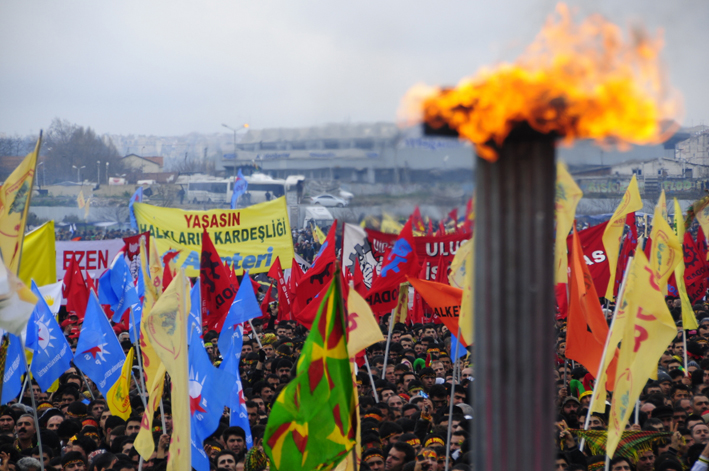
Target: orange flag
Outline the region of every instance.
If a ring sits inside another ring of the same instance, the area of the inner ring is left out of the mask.
[[[567,336],[566,357],[582,364],[593,376],[597,375],[609,329],[603,313],[591,274],[586,264],[578,235],[574,226],[573,232],[572,249],[570,260],[569,307],[567,326]]]
[[[408,280],[415,289],[434,310],[435,313],[452,334],[457,336],[459,325],[459,321],[463,290],[442,283],[427,281],[416,278],[407,277]],[[466,347],[470,346],[464,340],[464,336],[460,336],[461,343]]]

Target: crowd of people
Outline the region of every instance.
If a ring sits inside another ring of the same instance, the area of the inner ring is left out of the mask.
[[[641,394],[637,413],[633,413],[625,430],[639,432],[656,432],[652,434],[638,434],[631,437],[637,442],[625,452],[617,452],[610,462],[610,471],[706,471],[709,464],[709,304],[698,304],[693,307],[699,325],[698,329],[686,332],[686,342],[682,332],[680,300],[668,298],[668,306],[678,326],[677,336],[667,348],[659,361],[657,379],[648,381]],[[594,381],[593,376],[582,366],[566,359],[566,322],[559,319],[557,326],[556,364],[555,373],[557,384],[557,442],[556,471],[604,470],[605,456],[598,454],[599,449],[581,441],[585,434],[575,432],[584,428],[588,417],[588,431],[606,432],[608,425],[610,406],[607,402],[605,412],[588,414]],[[613,310],[609,309],[604,311],[610,323]]]
[[[103,240],[124,238],[136,234],[136,232],[132,230],[106,229],[107,230],[89,229],[75,229],[72,227],[69,226],[65,227],[57,227],[55,231],[55,239],[58,241],[68,241],[72,240],[77,241]]]

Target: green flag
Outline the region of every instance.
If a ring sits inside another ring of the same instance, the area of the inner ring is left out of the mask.
[[[297,376],[283,389],[273,406],[264,435],[264,448],[271,461],[271,469],[277,471],[281,469],[320,470],[330,470],[342,461],[355,445],[356,437],[355,398],[346,340],[346,327],[341,295],[338,288],[339,277],[335,276],[321,303],[311,331],[305,343],[297,365]]]

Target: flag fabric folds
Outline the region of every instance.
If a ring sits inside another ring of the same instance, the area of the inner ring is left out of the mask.
[[[19,272],[27,215],[30,203],[39,151],[42,139],[40,135],[33,151],[28,154],[19,165],[5,180],[0,188],[0,251],[5,264],[12,273],[16,276]]]
[[[566,165],[562,162],[558,162],[557,167],[555,204],[556,208],[555,267],[555,283],[567,283],[568,276],[567,271],[568,263],[566,240],[573,225],[577,206],[583,195],[581,190],[571,176]]]
[[[99,280],[99,299],[102,304],[109,304],[114,313],[113,318],[113,322],[118,322],[126,310],[140,303],[130,270],[123,254],[119,253],[114,260],[110,268],[103,274]]]
[[[229,399],[229,407],[231,411],[230,420],[230,426],[240,426],[245,432],[245,438],[246,448],[249,449],[253,446],[253,439],[248,418],[243,390],[243,386],[240,378],[239,365],[243,343],[243,328],[239,326],[234,337],[234,342],[232,343],[224,356],[224,360],[219,367],[219,369],[235,377],[235,379]]]
[[[154,414],[158,410],[163,393],[166,368],[161,362],[149,386],[149,397],[146,409],[142,418],[140,430],[134,442],[134,446],[144,460],[148,460],[155,450],[155,445],[152,433],[152,427]]]
[[[177,471],[185,469],[185,463],[191,463],[190,407],[189,394],[187,336],[187,320],[189,309],[189,297],[186,291],[189,282],[183,270],[179,270],[176,277],[161,296],[148,314],[144,315],[143,330],[153,347],[157,355],[165,366],[172,382],[172,398],[173,432],[167,466],[167,471]]]
[[[20,336],[24,333],[26,326],[38,300],[29,288],[27,288],[17,276],[6,267],[4,263],[0,259],[0,329],[3,329],[15,335]]]
[[[223,386],[234,384],[234,376],[218,369],[211,363],[203,344],[196,331],[192,331],[189,349],[189,396],[192,434],[193,438],[197,438],[199,445],[216,430],[223,411],[229,400],[230,392],[229,388]]]
[[[657,273],[657,280],[663,295],[667,295],[667,287],[668,281],[675,268],[683,259],[682,246],[676,235],[667,222],[666,216],[662,216],[666,213],[666,205],[663,191],[659,202],[655,209],[653,220],[653,225],[650,237],[652,241],[652,247],[649,261],[651,269]]]
[[[467,345],[472,345],[474,329],[473,315],[474,273],[474,255],[473,251],[474,243],[474,235],[473,238],[463,242],[459,247],[451,264],[450,271],[448,279],[450,286],[462,289],[462,293],[459,323],[463,343]]]
[[[448,329],[451,333],[458,332],[460,316],[460,311],[463,294],[463,290],[445,284],[408,277],[409,281],[415,289],[434,310],[434,312]],[[461,342],[465,347],[469,346],[465,338],[462,334]]]
[[[120,376],[114,384],[109,390],[106,396],[106,402],[112,415],[118,416],[126,420],[130,417],[132,411],[129,394],[130,390],[131,373],[134,357],[134,349],[131,347],[122,368]]]
[[[223,323],[222,332],[219,337],[218,341],[218,345],[221,352],[225,352],[229,350],[229,345],[233,340],[234,335],[236,335],[237,326],[261,315],[261,311],[253,289],[250,277],[247,272],[240,286],[236,296]]]
[[[297,365],[297,376],[281,392],[273,405],[264,436],[264,449],[271,461],[271,470],[299,469],[305,471],[319,469],[329,469],[341,462],[355,445],[356,424],[355,397],[346,340],[346,328],[338,282],[332,281],[323,299],[311,331],[307,338]]]
[[[85,310],[86,314],[84,318],[76,348],[74,363],[95,383],[101,393],[106,397],[111,387],[117,381],[121,374],[121,368],[125,361],[126,357],[116,336],[95,294],[91,294]]]
[[[236,209],[238,200],[247,190],[248,184],[242,173],[241,168],[239,168],[236,178],[234,182],[233,192],[231,200],[231,209]]]
[[[70,368],[73,355],[68,342],[55,318],[54,314],[42,296],[38,287],[32,281],[32,292],[38,297],[38,301],[33,311],[28,324],[26,338],[26,347],[33,350],[33,358],[30,367],[31,372],[43,392],[46,392],[61,375]]]
[[[89,298],[89,289],[85,281],[81,270],[79,267],[75,256],[72,256],[68,269],[66,270],[63,282],[62,294],[67,299],[66,308],[67,311],[76,313],[80,319],[83,319]]]
[[[62,300],[62,282],[57,282],[52,284],[41,286],[40,285],[38,289],[53,315],[57,315],[60,309]]]
[[[206,229],[203,233],[200,267],[200,282],[201,288],[202,318],[207,329],[221,332],[222,326],[237,292],[237,288],[232,282],[227,269],[222,262],[216,249]]]
[[[369,346],[378,342],[385,340],[377,321],[370,307],[362,296],[354,289],[350,288],[348,293],[347,302],[347,315],[348,327],[347,344],[349,357],[353,358],[360,352]]]
[[[624,332],[618,362],[615,386],[608,425],[607,454],[612,457],[638,398],[647,381],[656,369],[658,361],[670,342],[676,337],[677,330],[661,291],[657,274],[653,272],[643,252],[638,250],[629,273],[618,316],[626,317]]]
[[[616,270],[620,247],[620,242],[625,226],[626,215],[632,212],[639,211],[643,208],[636,177],[634,174],[630,183],[621,201],[607,225],[604,231],[602,238],[609,264],[610,274],[609,280],[615,280]],[[613,283],[609,281],[605,291],[605,297],[610,300],[614,299],[613,292]]]
[[[22,252],[22,258],[19,270],[19,277],[28,287],[31,283],[33,279],[37,284],[41,286],[55,283],[57,279],[56,270],[55,239],[55,232],[54,221],[51,220],[26,234],[24,238]]]
[[[278,295],[278,318],[281,320],[292,320],[291,311],[291,299],[280,262],[279,256],[277,256],[268,273],[268,276],[276,280]]]
[[[593,376],[597,375],[609,329],[603,313],[591,274],[585,262],[578,234],[574,227],[573,232],[573,244],[570,259],[569,302],[567,324],[567,338],[566,357],[582,364]]]
[[[192,334],[193,330],[197,332],[197,338],[201,340],[203,333],[202,328],[201,311],[200,290],[201,288],[199,283],[195,283],[190,290],[190,309],[188,319],[188,329],[187,333],[188,345],[191,345]]]
[[[304,310],[330,282],[333,279],[336,268],[336,242],[335,237],[337,226],[336,221],[331,227],[326,238],[315,257],[311,266],[301,279],[298,280],[298,287],[295,300],[296,312]]]
[[[10,401],[18,397],[21,391],[22,385],[22,375],[26,372],[25,363],[22,358],[23,352],[21,341],[19,337],[10,333],[8,337],[9,342],[6,354],[3,381],[2,395],[0,401],[0,405],[6,404]]]
[[[681,301],[682,323],[683,329],[688,330],[693,330],[699,327],[693,310],[691,302],[688,295],[684,277],[685,275],[684,253],[680,245],[680,259],[675,268],[674,272],[679,296]],[[674,207],[675,229],[677,238],[677,242],[683,241],[685,232],[681,208],[677,199],[674,197]]]

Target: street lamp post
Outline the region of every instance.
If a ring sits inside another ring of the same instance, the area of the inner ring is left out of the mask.
[[[87,167],[85,166],[78,167],[73,165],[72,164],[72,168],[77,169],[77,182],[80,183],[81,183],[80,173],[81,169],[83,169]]]
[[[238,129],[234,128],[231,127],[225,124],[222,124],[222,126],[233,131],[233,145],[234,155],[233,174],[234,180],[236,177],[236,138]],[[245,129],[249,127],[249,125],[247,124],[243,124],[241,128],[241,129]]]
[[[109,162],[106,162],[106,172],[107,184],[109,184]]]
[[[45,162],[40,162],[37,167],[42,166],[43,176],[42,188],[46,186],[46,171],[44,165]]]
[[[101,162],[99,161],[97,161],[97,186],[101,185],[100,184],[100,166]]]

